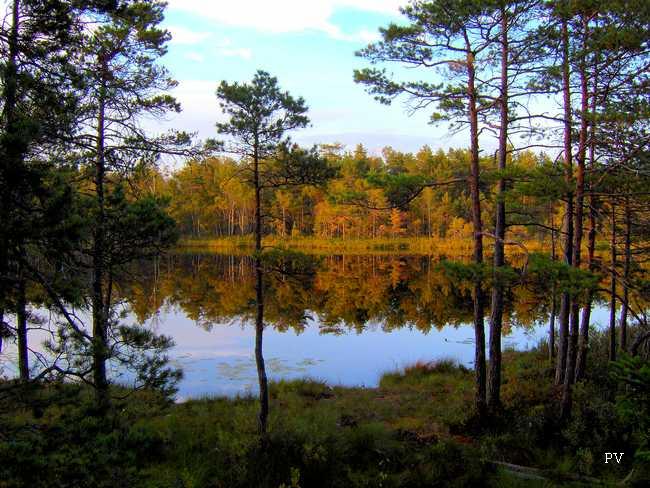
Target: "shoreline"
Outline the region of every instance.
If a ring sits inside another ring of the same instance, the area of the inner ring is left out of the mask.
[[[435,237],[399,238],[324,239],[311,237],[299,237],[283,238],[276,236],[267,236],[262,241],[263,247],[290,250],[298,250],[312,254],[328,254],[340,252],[347,254],[366,254],[389,255],[399,254],[422,255],[440,255],[454,257],[471,257],[473,243],[471,239],[442,238]],[[251,236],[236,236],[234,237],[204,238],[180,238],[176,248],[183,251],[205,250],[240,253],[245,252],[252,252],[254,248],[254,243]],[[516,256],[539,252],[549,251],[543,242],[536,241],[527,241],[518,246],[510,246],[507,252],[509,256]],[[491,255],[486,248],[486,257]]]

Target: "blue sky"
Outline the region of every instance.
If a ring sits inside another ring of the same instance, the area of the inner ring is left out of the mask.
[[[244,81],[250,80],[256,70],[263,69],[277,77],[282,88],[305,98],[309,107],[312,126],[292,135],[296,141],[306,144],[339,142],[352,146],[361,141],[372,153],[378,153],[383,146],[391,146],[399,150],[416,151],[425,143],[434,148],[461,147],[467,146],[463,136],[452,137],[444,127],[428,126],[428,114],[422,113],[408,116],[403,103],[397,102],[389,108],[380,104],[353,82],[353,70],[367,65],[353,53],[378,37],[378,28],[401,18],[397,8],[406,2],[399,0],[170,0],[164,25],[174,35],[164,62],[180,84],[174,93],[183,105],[183,113],[169,121],[174,127],[198,133],[201,138],[217,136],[213,124],[222,118],[214,93],[219,80]]]

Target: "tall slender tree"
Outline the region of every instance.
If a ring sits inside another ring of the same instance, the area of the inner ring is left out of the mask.
[[[46,235],[56,227],[60,221],[42,219],[48,205],[47,173],[56,169],[53,147],[62,143],[74,128],[74,114],[77,103],[81,79],[77,64],[81,44],[80,40],[85,15],[113,10],[117,2],[105,0],[98,0],[86,2],[60,1],[13,0],[4,4],[7,8],[5,20],[0,27],[0,51],[2,55],[0,66],[0,105],[2,113],[0,124],[0,218],[3,224],[0,236],[0,335],[6,334],[5,313],[9,306],[8,295],[13,292],[16,297],[11,308],[16,315],[20,371],[21,379],[28,379],[27,313],[24,293],[28,280],[35,279],[25,267],[25,263],[33,254],[58,244],[56,240],[45,243]]]
[[[329,170],[325,162],[315,150],[307,151],[291,145],[286,133],[292,130],[306,127],[309,123],[306,104],[303,98],[295,98],[279,87],[277,78],[264,71],[258,71],[250,83],[230,83],[222,81],[216,92],[221,108],[229,119],[225,122],[216,123],[218,132],[231,137],[227,150],[240,156],[242,171],[253,188],[255,213],[254,222],[256,279],[255,286],[256,302],[255,325],[256,334],[255,345],[255,355],[258,375],[260,410],[258,416],[258,428],[261,435],[266,435],[269,410],[269,392],[263,352],[264,310],[264,287],[262,241],[266,210],[263,205],[265,193],[269,189],[313,184],[317,184],[328,178]]]
[[[491,122],[492,115],[488,110],[485,114],[487,128],[493,128],[498,141],[496,156],[496,168],[498,175],[495,192],[493,279],[491,298],[489,346],[490,351],[487,396],[488,407],[495,412],[500,406],[501,366],[501,338],[502,332],[505,285],[501,271],[506,266],[505,255],[506,235],[508,224],[506,219],[507,179],[507,162],[510,154],[518,149],[512,145],[511,135],[530,131],[521,126],[521,121],[532,118],[531,111],[527,110],[522,117],[519,99],[530,96],[531,89],[527,85],[534,72],[536,57],[530,53],[535,52],[539,41],[530,35],[532,21],[539,12],[540,2],[536,0],[501,0],[489,5],[483,21],[483,37],[492,44],[493,81],[489,80],[486,84],[490,86],[494,85],[491,94],[488,89],[484,97],[494,105],[495,122]]]
[[[86,33],[83,58],[85,89],[75,141],[83,168],[92,179],[92,231],[85,253],[91,276],[90,299],[92,318],[92,373],[99,409],[106,409],[109,404],[107,363],[114,351],[111,338],[117,325],[114,315],[114,281],[116,273],[127,263],[138,258],[156,254],[173,239],[173,225],[156,199],[128,201],[122,185],[131,177],[138,166],[155,165],[161,154],[191,155],[189,134],[173,131],[160,135],[152,135],[144,129],[142,123],[145,117],[163,117],[167,112],[180,112],[180,105],[167,92],[177,84],[158,61],[166,52],[166,44],[170,38],[169,33],[160,27],[166,3],[157,1],[144,2],[135,0],[121,3],[116,11],[88,19],[95,26]]]
[[[473,252],[473,262],[481,268],[483,261],[483,221],[481,211],[479,127],[479,112],[481,108],[481,81],[477,75],[492,40],[484,40],[480,35],[486,6],[473,1],[455,0],[451,2],[434,1],[430,2],[415,2],[403,8],[402,12],[411,24],[407,26],[392,24],[387,28],[381,29],[382,41],[372,44],[357,54],[375,64],[381,62],[394,62],[426,69],[437,69],[443,71],[444,76],[439,83],[416,81],[396,81],[389,76],[385,69],[367,68],[355,71],[355,81],[368,87],[368,91],[381,103],[389,104],[396,96],[405,95],[410,98],[412,110],[434,107],[435,111],[431,117],[432,122],[450,120],[456,128],[469,127],[470,154],[468,184],[470,188],[474,245]],[[485,301],[481,273],[477,268],[473,289],[475,344],[475,375],[476,387],[475,406],[480,417],[485,416],[487,410],[484,311]]]

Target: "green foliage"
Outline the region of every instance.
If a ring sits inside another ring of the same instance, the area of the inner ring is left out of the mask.
[[[218,133],[231,135],[239,145],[237,150],[242,156],[261,159],[269,158],[276,150],[287,131],[307,126],[310,121],[306,115],[308,109],[303,98],[295,98],[279,88],[277,78],[273,77],[267,72],[258,70],[250,83],[229,83],[222,80],[216,92],[221,108],[229,118],[228,123],[217,123]]]
[[[467,263],[449,260],[445,259],[440,263],[440,267],[452,282],[468,284],[481,280],[482,286],[487,288],[497,282],[506,287],[512,287],[522,282],[522,271],[510,266],[502,266],[497,269],[495,269],[486,263]]]
[[[417,384],[426,383],[430,380],[434,381],[441,375],[466,377],[470,372],[468,369],[453,360],[441,360],[429,363],[417,363],[407,367],[402,371],[383,374],[380,381],[380,387],[386,387],[399,386],[405,384]]]
[[[97,487],[138,486],[142,479],[140,469],[154,456],[159,455],[163,444],[160,434],[132,422],[125,408],[122,413],[102,418],[93,415],[88,398],[76,397],[77,403],[69,403],[62,409],[53,404],[39,419],[2,418],[3,430],[7,435],[0,442],[0,452],[7,461],[0,468],[1,486],[12,487],[35,486],[48,487]],[[149,398],[149,410],[155,411],[154,398]]]
[[[448,260],[444,260],[439,264],[451,281],[457,282],[472,283],[476,281],[482,281],[490,276],[491,269],[489,265],[485,263],[467,263]]]
[[[39,419],[18,411],[11,415],[5,409],[0,417],[4,431],[11,435],[0,439],[0,451],[8,462],[0,467],[4,486],[89,486],[169,487],[182,486],[277,487],[281,485],[308,487],[377,487],[458,486],[477,486],[488,472],[473,449],[444,440],[418,440],[373,419],[373,413],[361,408],[358,421],[345,420],[348,407],[359,403],[354,390],[332,389],[320,382],[302,380],[271,385],[272,395],[287,415],[273,416],[269,435],[262,441],[256,434],[254,420],[255,402],[250,398],[195,401],[169,407],[152,397],[134,394],[126,401],[115,405],[116,411],[104,420],[91,416],[83,396],[71,391],[68,399],[50,397]]]
[[[326,398],[331,398],[333,395],[332,389],[323,381],[307,379],[300,379],[290,381],[282,380],[270,383],[270,394],[271,398],[275,398],[286,397],[293,394],[306,399],[319,400]]]
[[[556,163],[554,163],[545,157],[542,157],[537,165],[531,168],[523,168],[509,169],[510,173],[506,176],[515,182],[513,193],[530,196],[545,202],[555,202],[573,188],[574,182],[567,183],[561,167]]]
[[[600,280],[599,276],[589,271],[571,266],[563,262],[551,259],[547,254],[534,253],[529,256],[525,279],[532,285],[544,288],[549,283],[555,283],[559,291],[567,292],[573,296],[575,296],[587,290],[593,290],[597,288]]]
[[[522,412],[530,411],[531,417],[538,420],[530,420],[531,427],[539,425],[540,416],[548,412],[542,406],[548,398],[548,393],[552,385],[551,379],[553,374],[552,368],[548,363],[547,357],[542,355],[538,350],[531,352],[524,352],[508,350],[503,352],[504,368],[502,391],[502,397],[504,404],[508,410]],[[522,424],[527,421],[522,420]],[[548,420],[553,416],[549,416]],[[546,423],[542,422],[547,427]]]
[[[617,411],[627,423],[634,426],[635,444],[639,446],[635,454],[636,459],[641,463],[646,464],[650,463],[650,362],[639,357],[624,355],[610,366],[612,378],[622,386],[622,392],[617,401]]]
[[[388,202],[393,206],[399,208],[406,208],[411,201],[421,192],[426,182],[423,176],[419,175],[395,174],[385,174],[371,173],[368,177],[369,183],[383,189]]]
[[[64,255],[78,236],[78,222],[74,215],[69,178],[63,178],[69,146],[61,142],[71,138],[77,128],[77,110],[83,90],[78,62],[81,53],[83,24],[89,15],[115,10],[115,1],[85,1],[36,1],[3,2],[3,22],[0,28],[0,135],[0,219],[2,227],[0,234],[0,314],[15,312],[15,304],[10,295],[28,280],[36,280],[34,273],[25,270],[25,261],[46,259],[56,267],[64,267]],[[69,291],[58,282],[52,288],[67,296]]]
[[[590,474],[596,469],[600,467],[605,452],[628,452],[631,443],[632,425],[624,420],[619,413],[616,405],[603,396],[593,385],[577,384],[574,390],[574,406],[571,419],[567,427],[562,430],[562,436],[566,443],[568,452],[578,452],[577,468],[582,469],[584,474]],[[624,462],[623,467],[629,467],[632,460],[631,454]],[[585,462],[592,459],[591,463]]]
[[[58,393],[38,390],[25,400],[31,409],[3,399],[0,417],[0,453],[8,461],[0,466],[4,486],[96,486],[169,487],[184,486],[275,487],[279,486],[342,487],[517,486],[505,472],[494,473],[482,462],[486,459],[533,466],[562,486],[575,475],[622,479],[634,465],[632,482],[643,487],[645,454],[641,449],[635,460],[625,458],[621,467],[602,464],[603,452],[626,452],[640,445],[638,435],[642,414],[631,418],[626,411],[624,387],[620,398],[612,401],[599,384],[583,382],[576,386],[574,416],[558,436],[554,405],[545,380],[552,381],[552,372],[540,351],[504,353],[504,413],[491,428],[475,431],[471,424],[472,373],[449,360],[417,365],[383,376],[379,390],[331,387],[317,380],[283,381],[271,384],[271,396],[278,407],[270,419],[269,435],[262,442],[257,434],[254,415],[257,405],[251,397],[194,401],[170,406],[161,396],[148,392],[131,393],[105,421],[93,417],[87,389],[65,385]],[[643,367],[635,360],[632,371]]]
[[[174,344],[170,338],[158,334],[146,327],[135,325],[131,326],[121,325],[118,329],[121,347],[114,347],[113,361],[134,374],[134,383],[139,388],[156,391],[170,401],[177,391],[176,385],[182,378],[182,370],[169,366],[169,359],[166,353]]]
[[[108,262],[111,266],[120,266],[138,260],[157,256],[164,250],[172,246],[178,238],[176,223],[165,211],[169,200],[153,196],[146,196],[129,201],[122,186],[118,185],[109,194],[106,201],[105,213],[107,222]]]
[[[309,149],[304,149],[295,144],[291,145],[283,142],[277,149],[263,171],[263,187],[277,188],[282,187],[323,186],[332,178],[337,175],[337,170],[328,164],[327,160],[321,156],[316,146]]]
[[[626,395],[643,405],[650,405],[650,363],[646,360],[640,357],[623,355],[618,361],[612,363],[612,374],[615,380],[619,382],[626,387]]]

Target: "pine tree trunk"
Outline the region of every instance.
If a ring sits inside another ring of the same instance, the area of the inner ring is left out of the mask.
[[[557,308],[557,299],[555,285],[553,285],[552,290],[552,300],[550,317],[549,324],[549,345],[548,358],[550,363],[552,364],[555,356],[555,327]]]
[[[568,21],[564,17],[561,22],[562,54],[562,72],[564,119],[564,162],[565,180],[568,184],[572,184],[573,174],[572,159],[571,108],[569,49]],[[568,292],[563,292],[561,297],[558,353],[556,364],[555,385],[563,384],[567,360],[571,298]],[[573,192],[569,190],[565,196],[564,237],[564,259],[566,264],[571,266],[573,258],[573,214],[574,210],[573,203]]]
[[[27,320],[25,282],[21,272],[19,272],[17,283],[16,317],[17,323],[18,356],[19,370],[19,375],[20,381],[25,382],[29,381],[28,339],[27,330]]]
[[[12,183],[9,179],[9,170],[21,161],[22,150],[17,144],[16,134],[19,129],[16,118],[18,71],[17,66],[19,47],[20,0],[14,0],[12,4],[12,23],[8,38],[8,50],[5,69],[5,80],[3,94],[4,99],[2,117],[4,124],[3,147],[6,157],[0,157],[0,180],[4,187],[0,189],[1,204],[0,209],[0,221],[4,225],[11,219],[12,193]],[[0,352],[2,348],[2,340],[1,333],[4,329],[4,315],[10,286],[9,271],[9,257],[10,237],[9,232],[3,231],[0,235]]]
[[[100,67],[103,79],[98,102],[97,134],[95,170],[95,187],[97,202],[97,215],[94,232],[92,300],[93,336],[93,377],[96,395],[96,403],[100,412],[105,410],[109,407],[108,384],[106,366],[108,353],[107,334],[107,319],[105,315],[104,294],[105,271],[104,267],[105,255],[105,198],[104,194],[105,174],[105,96],[106,90],[105,81],[108,69],[106,61],[100,57]]]
[[[593,300],[593,293],[589,292],[588,300],[582,311],[578,343],[578,352],[576,362],[574,382],[577,382],[583,379],[585,374],[587,359],[589,332],[589,326],[591,314],[591,308]]]
[[[258,430],[261,435],[265,435],[267,431],[267,422],[269,410],[269,403],[268,384],[263,353],[264,310],[263,274],[262,267],[261,258],[258,254],[255,261],[256,273],[256,317],[255,354],[259,386],[259,390],[260,410],[258,416]]]
[[[4,319],[4,308],[0,303],[0,354],[2,353],[3,347],[3,340],[6,332],[5,328]]]
[[[567,419],[571,416],[572,402],[572,388],[575,376],[575,370],[577,354],[577,340],[579,324],[579,304],[574,300],[571,305],[570,312],[570,331],[567,343],[567,352],[566,369],[563,381],[560,419]]]
[[[616,246],[617,242],[616,229],[616,206],[612,201],[611,216],[611,240],[610,244],[611,248],[611,262],[610,277],[611,281],[610,288],[610,309],[609,332],[609,357],[610,361],[616,361],[616,294],[617,280],[616,276],[617,256],[617,251]]]
[[[482,265],[483,261],[483,244],[479,178],[480,171],[479,162],[478,122],[477,99],[475,84],[475,76],[474,55],[469,49],[469,42],[466,37],[466,42],[468,46],[467,57],[469,111],[471,146],[471,163],[470,188],[472,204],[473,237],[474,245],[473,259],[475,264]],[[484,316],[484,300],[481,277],[477,275],[474,280],[473,293],[473,315],[475,330],[475,380],[476,384],[475,405],[479,418],[485,417],[487,409],[486,394],[486,370]]]
[[[555,385],[559,385],[563,384],[566,366],[570,311],[570,298],[568,293],[562,292],[560,300],[559,323],[559,334],[556,360],[555,377]]]
[[[265,367],[263,352],[264,310],[263,272],[261,259],[262,243],[261,186],[259,172],[259,158],[257,155],[257,142],[255,146],[254,169],[255,203],[255,246],[256,256],[255,260],[256,278],[255,293],[256,291],[256,321],[255,354],[259,386],[259,394],[260,408],[258,416],[258,430],[261,436],[265,436],[267,431],[267,425],[269,409],[269,405],[268,382]]]
[[[557,311],[557,288],[554,282],[551,289],[552,297],[551,310],[549,324],[549,347],[548,356],[550,364],[552,365],[555,357],[555,327]],[[551,232],[551,259],[555,262],[557,257],[556,250],[556,237],[554,228],[553,207],[551,204],[551,216],[550,220]]]
[[[575,377],[576,382],[582,380],[584,376],[586,368],[589,339],[589,333],[591,310],[594,297],[594,290],[589,290],[586,302],[582,312],[579,340],[578,343],[578,354],[576,366]],[[594,65],[593,88],[591,96],[591,112],[592,118],[589,124],[589,151],[590,171],[593,176],[595,166],[595,117],[597,105],[598,73],[598,65],[599,57],[597,52]],[[588,244],[588,260],[587,264],[590,271],[595,271],[595,262],[596,226],[597,224],[595,207],[597,202],[590,183],[588,190],[589,192],[589,221]]]
[[[629,196],[626,196],[625,203],[625,224],[624,247],[624,264],[622,284],[622,289],[621,312],[619,324],[620,324],[620,349],[623,353],[627,351],[627,319],[629,308],[629,286],[631,259],[631,229],[632,221]]]
[[[493,412],[500,409],[501,364],[501,341],[504,299],[504,286],[499,275],[499,270],[505,266],[505,244],[506,222],[505,193],[506,189],[505,180],[501,175],[497,185],[497,196],[495,222],[494,267],[494,285],[492,291],[491,306],[489,349],[490,353],[487,398],[488,408]],[[498,161],[498,169],[501,173],[506,170],[507,152],[507,143],[509,119],[508,114],[508,72],[509,54],[508,29],[509,23],[506,8],[504,5],[501,9],[501,62],[500,119]]]
[[[580,268],[583,231],[585,171],[585,166],[588,130],[587,118],[589,111],[589,102],[588,83],[586,65],[586,55],[583,51],[579,69],[581,96],[581,115],[578,151],[576,160],[577,168],[575,194],[575,213],[574,236],[572,262],[573,267]],[[580,308],[578,298],[576,295],[571,306],[570,325],[566,366],[562,398],[562,418],[567,418],[571,415],[572,401],[572,387],[576,374],[576,367],[578,348],[578,339],[580,323]],[[582,44],[586,49],[589,33],[587,16],[583,14],[582,21]]]

